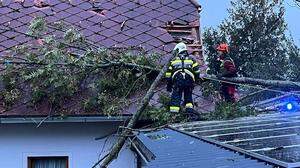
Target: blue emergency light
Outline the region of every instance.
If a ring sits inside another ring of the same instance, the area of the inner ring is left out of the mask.
[[[288,103],[286,106],[287,110],[293,110],[294,107],[292,103]]]

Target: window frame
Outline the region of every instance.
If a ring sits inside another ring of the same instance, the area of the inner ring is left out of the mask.
[[[33,168],[33,166],[34,160],[39,159],[65,159],[66,161],[66,168],[69,168],[69,157],[67,156],[30,156],[28,157],[27,158],[28,168]]]

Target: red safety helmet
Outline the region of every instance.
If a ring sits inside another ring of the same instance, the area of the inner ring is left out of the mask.
[[[224,43],[221,43],[217,48],[218,51],[220,51],[224,52],[229,53],[229,48],[228,44]]]

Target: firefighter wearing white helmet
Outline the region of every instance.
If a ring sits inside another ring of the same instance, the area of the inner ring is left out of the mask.
[[[182,93],[184,93],[184,102],[186,113],[190,114],[194,114],[194,107],[192,95],[193,90],[195,81],[199,78],[200,72],[200,67],[196,60],[195,60],[194,56],[188,54],[187,46],[181,42],[176,45],[173,51],[174,59],[170,63],[168,70],[166,73],[166,77],[168,82],[167,86],[167,90],[172,93],[170,105],[170,112],[179,112],[182,98]]]

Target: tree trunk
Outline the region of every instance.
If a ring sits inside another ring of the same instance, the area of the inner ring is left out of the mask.
[[[125,128],[117,142],[113,147],[111,151],[108,156],[104,159],[100,167],[102,168],[106,168],[110,163],[112,161],[117,157],[127,138],[127,136],[131,134],[131,132],[130,128],[134,128],[135,125],[139,119],[141,115],[145,109],[147,107],[150,100],[154,94],[154,92],[155,88],[156,88],[166,72],[168,68],[168,64],[166,64],[160,72],[158,76],[156,78],[147,92],[145,96],[142,100],[139,106],[137,111],[132,117],[127,126],[128,129]],[[171,56],[168,61],[169,63],[172,58]],[[95,168],[99,163],[94,166]]]
[[[267,87],[272,87],[289,88],[300,89],[300,82],[287,81],[277,80],[269,80],[259,79],[243,77],[229,78],[221,78],[219,79],[212,75],[208,75],[208,76],[204,78],[206,78],[210,80],[222,80],[235,83],[242,84],[259,85]]]

